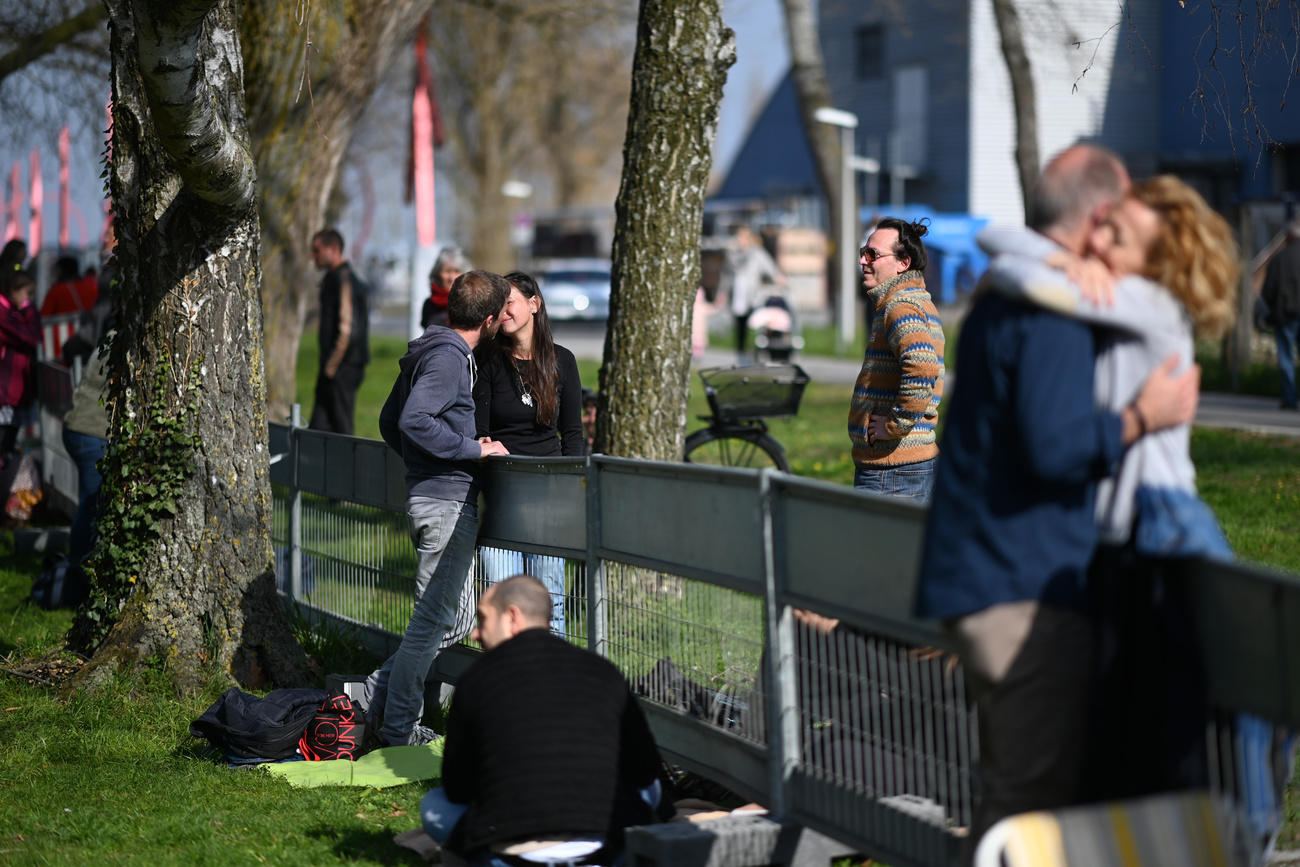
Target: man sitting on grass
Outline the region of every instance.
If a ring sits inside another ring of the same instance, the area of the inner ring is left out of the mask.
[[[669,818],[672,808],[662,802],[658,751],[639,707],[621,673],[605,659],[550,633],[551,599],[545,586],[532,575],[516,575],[490,587],[479,600],[474,636],[488,651],[468,669],[456,688],[448,720],[442,770],[442,787],[431,790],[421,802],[421,820],[431,837],[476,865],[500,865],[521,841],[586,839],[604,843],[592,856],[598,862],[621,849],[623,827]]]

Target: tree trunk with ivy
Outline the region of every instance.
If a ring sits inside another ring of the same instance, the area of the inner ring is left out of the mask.
[[[691,313],[700,279],[700,240],[705,192],[711,166],[711,150],[726,71],[735,60],[734,34],[722,24],[719,0],[641,0],[631,100],[625,143],[622,182],[616,204],[611,308],[600,378],[600,403],[596,436],[596,450],[609,454],[658,460],[679,460],[682,453],[689,381]]]
[[[114,203],[120,277],[106,401],[110,412],[110,446],[104,467],[98,544],[91,558],[92,594],[73,626],[73,642],[95,653],[78,682],[94,686],[119,669],[159,663],[180,690],[199,684],[215,669],[249,686],[261,683],[300,684],[308,677],[307,658],[291,634],[275,592],[269,536],[271,502],[267,448],[255,167],[248,140],[235,0],[108,0],[112,58],[113,136],[109,183]]]

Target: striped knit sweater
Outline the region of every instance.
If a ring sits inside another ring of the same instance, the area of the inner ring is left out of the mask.
[[[875,309],[863,363],[855,384],[848,421],[855,465],[881,467],[908,464],[935,458],[938,453],[935,430],[944,377],[944,336],[937,312],[925,285],[922,273],[909,271],[868,291],[868,301]],[[867,442],[868,415],[885,415],[890,438]]]

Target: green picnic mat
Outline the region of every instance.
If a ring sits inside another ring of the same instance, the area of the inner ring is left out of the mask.
[[[305,761],[268,764],[264,766],[271,773],[286,778],[293,786],[308,787],[335,785],[383,788],[440,777],[443,747],[441,739],[433,743],[421,746],[399,746],[376,749],[356,760]]]

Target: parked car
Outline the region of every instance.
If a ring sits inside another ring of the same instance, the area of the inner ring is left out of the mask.
[[[609,314],[611,283],[610,262],[598,259],[584,260],[553,260],[537,271],[536,276],[544,297],[550,318],[557,321],[581,320],[600,321],[606,320]]]

